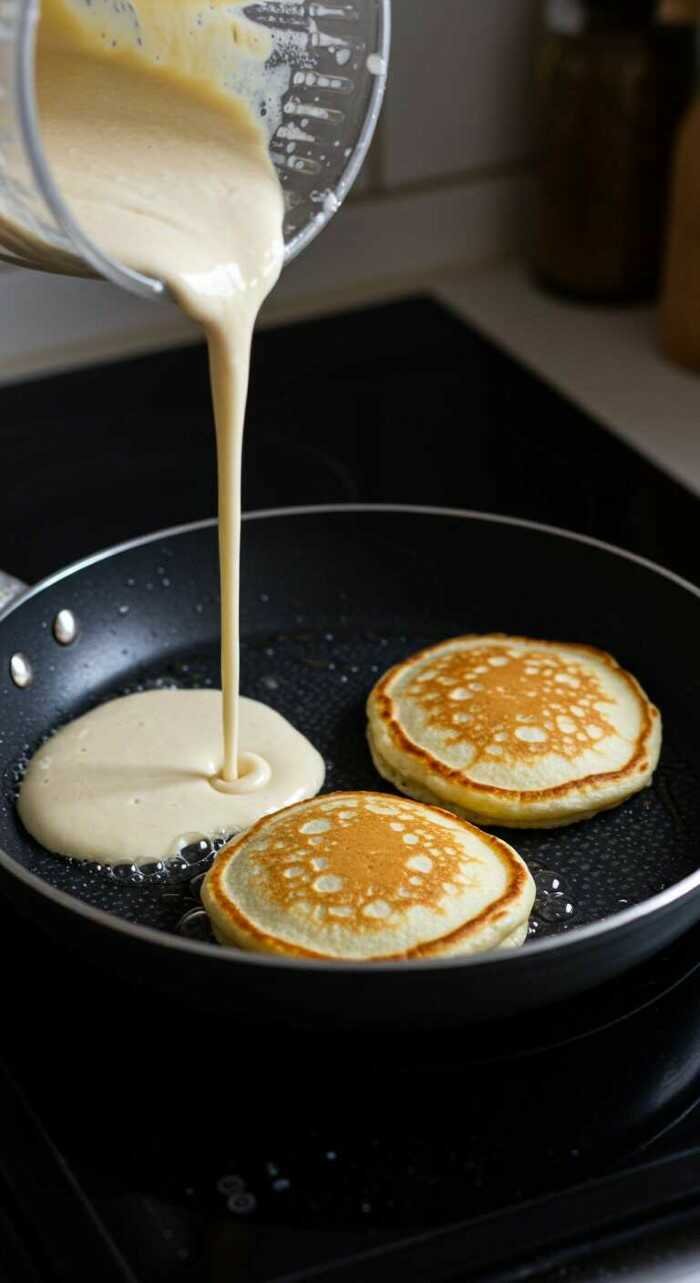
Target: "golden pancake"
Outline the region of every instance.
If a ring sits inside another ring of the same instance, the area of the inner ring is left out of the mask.
[[[519,827],[551,827],[570,823],[615,806],[650,783],[661,749],[661,717],[633,676],[623,670],[611,656],[592,647],[493,634],[458,637],[422,651],[392,668],[376,685],[368,700],[368,737],[374,762],[380,774],[404,793],[419,800],[448,807],[462,817],[480,824]]]
[[[412,959],[464,955],[523,943],[534,896],[534,883],[523,861],[508,844],[441,810],[401,798],[372,793],[338,793],[297,804],[264,819],[221,851],[205,880],[201,897],[219,942],[254,951],[300,957],[359,961]]]

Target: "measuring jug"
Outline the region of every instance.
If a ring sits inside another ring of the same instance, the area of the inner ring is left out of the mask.
[[[286,262],[299,253],[328,222],[351,188],[365,158],[378,120],[386,82],[390,40],[390,0],[343,0],[322,4],[311,0],[258,0],[242,7],[244,17],[264,29],[270,52],[260,70],[260,84],[252,106],[264,117],[270,139],[270,151],[284,191]],[[67,206],[43,149],[35,89],[35,42],[42,0],[0,0],[0,214],[64,255],[67,272],[100,276],[147,298],[165,296],[164,284],[111,259],[85,234]],[[123,6],[126,39],[138,39],[138,0]],[[91,21],[107,10],[114,16],[114,0],[69,0],[78,7],[89,4]],[[1,247],[0,257],[15,264],[33,266],[8,246]],[[221,75],[232,78],[226,59],[235,56],[222,50]],[[207,22],[207,6],[203,6],[197,22]],[[241,15],[241,6],[231,6],[232,15]]]

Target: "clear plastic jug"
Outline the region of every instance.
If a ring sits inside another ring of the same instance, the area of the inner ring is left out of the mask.
[[[275,87],[276,103],[269,147],[285,193],[286,208],[285,227],[286,261],[294,257],[324,227],[347,195],[362,165],[375,129],[385,89],[390,43],[390,0],[258,0],[243,7],[243,14],[269,31],[273,50],[264,71]],[[34,55],[41,0],[0,0],[0,213],[66,256],[67,271],[103,277],[142,296],[156,298],[165,295],[162,283],[130,269],[106,256],[80,228],[67,206],[44,153],[35,94]],[[7,246],[0,247],[0,257],[19,265],[24,261]],[[112,5],[110,0],[91,0],[95,8]],[[127,7],[138,14],[138,0]]]

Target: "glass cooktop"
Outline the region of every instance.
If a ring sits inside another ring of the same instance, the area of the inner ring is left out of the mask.
[[[111,975],[89,971],[59,942],[43,937],[3,906],[3,991],[0,1048],[0,1276],[25,1280],[250,1281],[509,1278],[528,1261],[529,1277],[584,1278],[574,1263],[584,1246],[686,1212],[700,1191],[700,1003],[698,931],[626,979],[529,1020],[442,1036],[353,1036],[330,1028],[323,1038],[211,1023],[195,991],[175,1001],[120,980],[118,955]],[[420,299],[260,335],[255,355],[245,479],[247,507],[354,501],[412,502],[505,512],[572,528],[627,546],[698,580],[697,500],[485,340],[433,303]],[[160,527],[209,516],[214,509],[214,457],[204,352],[195,347],[2,391],[3,455],[17,471],[18,485],[5,484],[0,515],[0,566],[30,581],[100,546]]]

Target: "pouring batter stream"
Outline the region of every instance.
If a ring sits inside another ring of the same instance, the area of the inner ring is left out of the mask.
[[[259,307],[279,276],[283,259],[283,198],[262,130],[245,101],[224,89],[208,73],[208,57],[222,40],[254,43],[264,36],[227,4],[210,5],[206,38],[192,39],[197,7],[138,0],[139,39],[126,41],[74,0],[44,0],[37,53],[37,86],[44,147],[68,204],[87,234],[113,258],[165,282],[184,311],[202,327],[208,343],[217,440],[221,587],[222,693],[170,691],[112,701],[59,732],[34,757],[25,776],[18,808],[27,829],[51,851],[107,861],[164,858],[183,828],[208,833],[245,827],[263,814],[316,793],[323,782],[323,761],[310,744],[276,713],[251,701],[239,701],[239,606],[242,443],[252,334]],[[66,259],[17,227],[3,221],[0,240],[20,251],[25,261],[48,270],[66,271]]]

